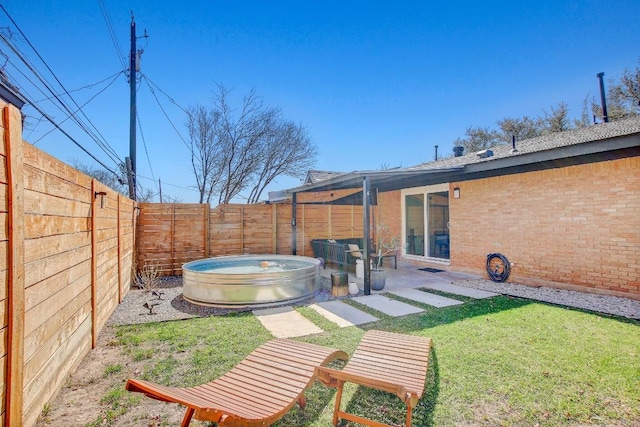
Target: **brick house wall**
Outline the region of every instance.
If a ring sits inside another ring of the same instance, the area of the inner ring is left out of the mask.
[[[497,252],[504,254],[513,265],[509,280],[524,284],[573,288],[595,292],[640,298],[640,156],[617,160],[453,183],[449,186],[451,195],[454,187],[460,188],[460,199],[450,198],[451,269],[485,275],[486,254]]]

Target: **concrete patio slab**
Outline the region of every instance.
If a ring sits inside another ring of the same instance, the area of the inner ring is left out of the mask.
[[[362,296],[353,298],[352,300],[371,308],[393,317],[398,317],[422,312],[425,310],[399,301],[393,300],[381,295],[370,295],[368,296]]]
[[[303,336],[323,332],[319,327],[296,311],[291,307],[277,307],[275,308],[254,310],[253,313],[267,330],[271,332],[274,337],[279,338],[287,338]]]
[[[341,327],[345,327],[364,324],[379,320],[379,319],[350,305],[340,301],[329,301],[311,305],[310,307],[327,319]]]
[[[403,298],[412,300],[439,308],[463,304],[463,302],[461,301],[445,297],[414,289],[408,289],[404,290],[392,291],[391,294],[399,296]]]
[[[501,294],[467,287],[453,284],[428,284],[423,287],[426,288],[448,293],[464,296],[477,299],[481,299],[495,297]]]

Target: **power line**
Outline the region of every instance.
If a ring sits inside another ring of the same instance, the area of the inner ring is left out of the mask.
[[[123,71],[119,71],[116,75],[110,77],[114,77],[110,83],[90,98],[83,104],[82,104],[81,108],[86,106],[90,102],[107,89],[112,85]],[[113,152],[115,153],[115,158],[108,153],[106,153],[116,164],[121,160],[117,157],[117,153]],[[37,140],[33,142],[34,145],[45,137],[53,131],[53,129],[43,135]],[[60,124],[72,117],[71,116],[67,116]]]
[[[48,115],[29,99],[26,96],[25,98],[29,104],[62,133],[77,146],[94,160],[108,171],[112,173],[118,177],[120,177],[118,174],[107,166],[93,155],[86,149],[77,141],[63,129]]]
[[[95,83],[86,85],[76,89],[72,90],[71,90],[67,93],[72,93],[81,91],[87,89],[89,89],[93,87],[101,84],[110,79],[112,79],[116,78],[120,75],[125,73],[125,71],[121,70]],[[36,103],[40,103],[44,101],[50,101],[54,98],[52,97],[48,97],[50,98],[43,98],[45,99],[35,101]],[[64,94],[57,94],[58,96],[62,96]],[[110,85],[114,82],[112,82],[108,85]]]
[[[177,128],[173,122],[169,117],[167,113],[161,104],[152,86],[149,84],[150,80],[145,75],[141,73],[142,77],[147,84],[159,107],[167,120],[171,125],[178,136],[188,149],[191,151],[191,148],[187,142],[180,133]],[[188,113],[174,101],[172,102],[179,107],[183,111],[188,114]],[[170,99],[172,98],[166,96]],[[163,94],[165,93],[161,91]]]
[[[8,12],[0,2],[0,7],[5,14],[29,46],[44,65],[69,98],[76,106],[81,114],[94,129],[95,133],[88,128],[71,110],[61,98],[55,94],[49,83],[40,75],[21,52],[0,33],[0,36],[3,40],[14,52],[29,69],[41,82],[67,112],[80,128],[86,132],[107,155],[110,151],[116,158],[120,158],[103,136],[87,116],[75,100],[54,73]],[[97,135],[103,139],[101,141]]]
[[[116,51],[116,54],[122,66],[123,71],[127,69],[127,65],[124,59],[123,51],[120,46],[119,41],[117,37],[117,33],[114,31],[111,19],[103,0],[98,0],[99,5],[103,16],[105,20],[106,26],[113,44]]]
[[[138,115],[136,111],[136,116],[140,133],[144,148],[146,156],[150,171],[154,181],[155,183],[155,177],[151,163],[147,147],[145,138],[143,133],[139,115]],[[158,188],[157,184],[156,183],[156,188]]]

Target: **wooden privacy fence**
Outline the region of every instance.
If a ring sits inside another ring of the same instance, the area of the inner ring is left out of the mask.
[[[182,263],[213,256],[247,254],[292,254],[292,206],[288,204],[229,204],[210,209],[209,204],[163,204],[141,203],[137,226],[138,230],[137,248],[138,270],[146,266],[156,266],[166,275],[180,275]],[[302,204],[297,207],[296,221],[297,225],[296,239],[297,255],[312,256],[311,240],[318,238],[346,238],[362,236],[362,206],[320,205]]]
[[[0,231],[0,274],[2,278],[0,293],[2,315],[0,349],[3,382],[0,426],[32,426],[45,405],[60,388],[66,378],[95,344],[99,333],[129,288],[132,276],[136,203],[21,140],[21,114],[14,106],[3,106],[2,129],[3,143],[0,149],[0,215],[5,225]]]

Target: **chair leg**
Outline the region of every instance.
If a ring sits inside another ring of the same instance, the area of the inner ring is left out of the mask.
[[[193,408],[187,408],[186,412],[183,418],[181,425],[181,427],[188,427],[190,423],[192,417],[195,411]]]
[[[340,409],[341,399],[343,389],[344,381],[338,381],[338,385],[337,390],[336,399],[333,418],[333,425],[337,427],[338,421],[338,414]]]
[[[303,409],[306,405],[306,400],[304,396],[304,394],[303,394],[299,397],[298,402],[298,404],[301,409]]]
[[[412,407],[409,405],[407,405],[407,410],[406,427],[411,427],[412,423]]]

